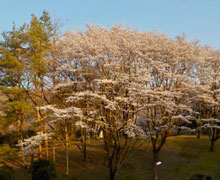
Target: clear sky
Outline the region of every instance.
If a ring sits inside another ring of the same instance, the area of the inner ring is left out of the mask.
[[[85,23],[96,24],[104,26],[109,28],[113,25],[123,22],[128,26],[141,31],[151,31],[156,30],[167,35],[172,38],[185,32],[189,40],[199,39],[202,44],[210,45],[216,48],[220,49],[220,0],[0,0],[0,32],[7,31],[11,29],[13,21],[19,26],[25,22],[29,22],[31,18],[31,14],[33,13],[38,16],[40,16],[43,10],[49,11],[52,16],[63,20],[67,19],[67,22],[63,30],[71,29],[76,30],[77,27],[85,30]]]

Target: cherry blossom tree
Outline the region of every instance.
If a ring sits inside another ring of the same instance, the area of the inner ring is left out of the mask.
[[[62,65],[63,72],[68,83],[64,83],[58,84],[56,90],[69,87],[74,87],[71,94],[66,99],[67,106],[81,109],[84,115],[77,120],[76,124],[81,126],[84,129],[94,130],[94,125],[99,126],[103,133],[104,146],[108,163],[110,179],[114,179],[132,147],[136,136],[142,135],[147,136],[142,129],[136,125],[136,121],[143,104],[145,101],[148,93],[147,89],[151,89],[146,85],[151,79],[149,71],[147,56],[143,52],[145,44],[143,40],[146,34],[120,27],[113,27],[110,31],[100,27],[89,26],[85,33],[81,32],[73,33],[69,32],[65,34],[62,45],[63,49],[63,57],[65,57],[67,63]]]
[[[158,155],[165,143],[168,136],[171,135],[177,135],[180,131],[183,133],[191,133],[196,130],[189,128],[193,121],[195,121],[199,113],[192,108],[193,102],[194,83],[197,73],[194,69],[202,62],[202,56],[200,48],[187,41],[182,37],[177,37],[176,40],[172,40],[163,35],[154,35],[146,41],[152,42],[150,47],[148,45],[148,58],[151,62],[149,65],[151,80],[147,84],[150,90],[148,88],[147,99],[143,105],[140,122],[147,135],[150,135],[152,145],[153,161],[153,166],[158,160]]]
[[[207,131],[209,138],[211,142],[210,151],[214,151],[214,145],[217,140],[220,139],[220,118],[219,120],[220,114],[220,77],[220,66],[219,62],[220,55],[218,50],[214,50],[210,48],[206,47],[204,48],[204,52],[206,55],[206,63],[202,64],[199,70],[199,84],[198,88],[199,90],[194,98],[194,100],[196,103],[198,107],[198,111],[200,112],[200,116],[199,118],[200,122],[200,126],[198,129]]]
[[[141,32],[120,26],[115,26],[108,30],[104,27],[87,25],[87,31],[67,32],[59,39],[59,43],[55,45],[59,52],[56,56],[56,73],[52,72],[53,86],[51,96],[54,102],[49,105],[38,107],[38,111],[47,111],[45,118],[51,131],[55,134],[52,138],[63,135],[64,139],[66,156],[66,174],[69,174],[69,144],[74,127],[80,127],[83,157],[85,161],[87,157],[87,139],[90,134],[97,134],[101,130],[103,134],[103,141],[109,172],[109,176],[111,180],[115,179],[121,167],[138,141],[138,137],[151,139],[154,165],[159,159],[158,155],[165,143],[168,136],[183,133],[193,133],[204,129],[208,129],[212,151],[215,143],[219,137],[219,71],[219,52],[215,50],[187,41],[184,36],[179,36],[173,40],[162,34]],[[196,129],[191,128],[193,121],[201,126]]]

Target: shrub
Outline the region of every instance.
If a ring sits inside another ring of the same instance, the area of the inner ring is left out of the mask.
[[[14,176],[12,175],[14,175],[14,171],[11,167],[7,166],[4,166],[0,167],[0,180],[14,180]]]
[[[39,160],[34,162],[31,168],[32,180],[51,180],[55,178],[56,176],[56,171],[54,163],[48,160],[42,159]]]

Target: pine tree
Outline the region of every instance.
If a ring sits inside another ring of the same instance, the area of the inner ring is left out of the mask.
[[[23,85],[25,82],[25,71],[26,66],[24,58],[24,50],[23,43],[25,40],[25,34],[27,30],[27,24],[22,25],[18,30],[14,24],[12,31],[7,32],[2,34],[4,39],[0,46],[1,48],[0,66],[1,68],[1,84],[0,89],[3,94],[8,98],[5,103],[8,107],[5,118],[7,119],[7,125],[15,124],[15,122],[18,127],[18,132],[21,134],[25,127],[25,121],[27,114],[32,107],[29,105],[27,97],[23,89]],[[19,142],[22,142],[22,136],[21,136]]]

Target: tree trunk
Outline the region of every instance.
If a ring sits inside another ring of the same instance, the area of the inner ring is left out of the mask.
[[[214,145],[215,141],[213,140],[211,141],[210,152],[213,152],[214,150]]]
[[[36,106],[37,106],[36,110],[36,114],[37,122],[40,122],[40,111],[38,107],[40,106],[39,103],[39,99],[38,98],[39,96],[38,83],[35,82],[35,98]],[[41,143],[38,147],[39,154],[39,158],[42,158],[42,148]],[[41,126],[39,123],[39,127],[38,130],[41,130]],[[38,80],[36,78],[36,74],[35,77],[35,81]]]
[[[68,128],[66,124],[65,127],[65,136],[66,142],[65,142],[66,156],[66,175],[70,174],[69,173],[69,152],[68,154],[69,146],[69,141],[68,143],[69,139],[68,134]]]
[[[48,144],[48,139],[46,139],[45,142],[45,147],[46,155],[46,159],[50,158],[49,157]]]
[[[157,150],[153,150],[153,156],[152,169],[153,167],[152,176],[152,180],[158,179],[157,178],[157,169],[156,164],[158,161],[158,152],[155,151]]]
[[[52,152],[54,165],[56,162],[56,152],[55,141],[53,141]]]
[[[53,38],[53,46],[55,49],[55,51],[52,51],[53,61],[52,65],[53,71],[52,75],[53,87],[55,87],[56,83],[56,71],[57,73],[56,69],[57,67],[56,62],[57,62],[56,47],[56,40],[57,39]],[[52,151],[53,161],[55,165],[56,162],[56,151],[55,140],[53,140]],[[53,98],[53,104],[55,104],[55,98]],[[56,129],[56,125],[54,130],[55,131]]]
[[[45,103],[43,102],[45,101],[44,98],[45,98],[44,95],[44,82],[42,74],[40,77],[41,91],[41,105],[42,107]],[[44,133],[48,133],[47,128],[47,123],[45,117],[46,117],[46,113],[43,109],[42,114],[42,118],[44,121]],[[46,159],[50,158],[49,157],[48,144],[48,139],[46,139],[44,143],[45,143],[45,149]]]
[[[83,140],[82,138],[83,144],[83,161],[86,161],[87,157],[87,150],[86,137],[86,130],[84,127],[83,132]]]
[[[112,168],[109,169],[110,180],[115,180],[116,178],[116,174],[117,174],[115,170]]]
[[[40,160],[42,157],[42,145],[40,144],[38,148],[39,156]]]
[[[33,165],[34,159],[34,154],[32,152],[31,156],[31,160],[30,167]]]
[[[45,143],[45,147],[46,159],[50,158],[49,157],[48,143],[48,138],[46,138]],[[47,125],[45,121],[44,124],[44,132],[47,133],[48,133],[47,129]]]
[[[20,150],[22,153],[23,154],[23,148],[24,150],[23,143],[22,138],[18,140],[18,144],[21,144],[20,149]],[[25,166],[25,159],[24,155],[22,155],[22,161]]]
[[[201,133],[199,129],[197,133],[197,137],[199,140],[200,136],[200,132]]]

